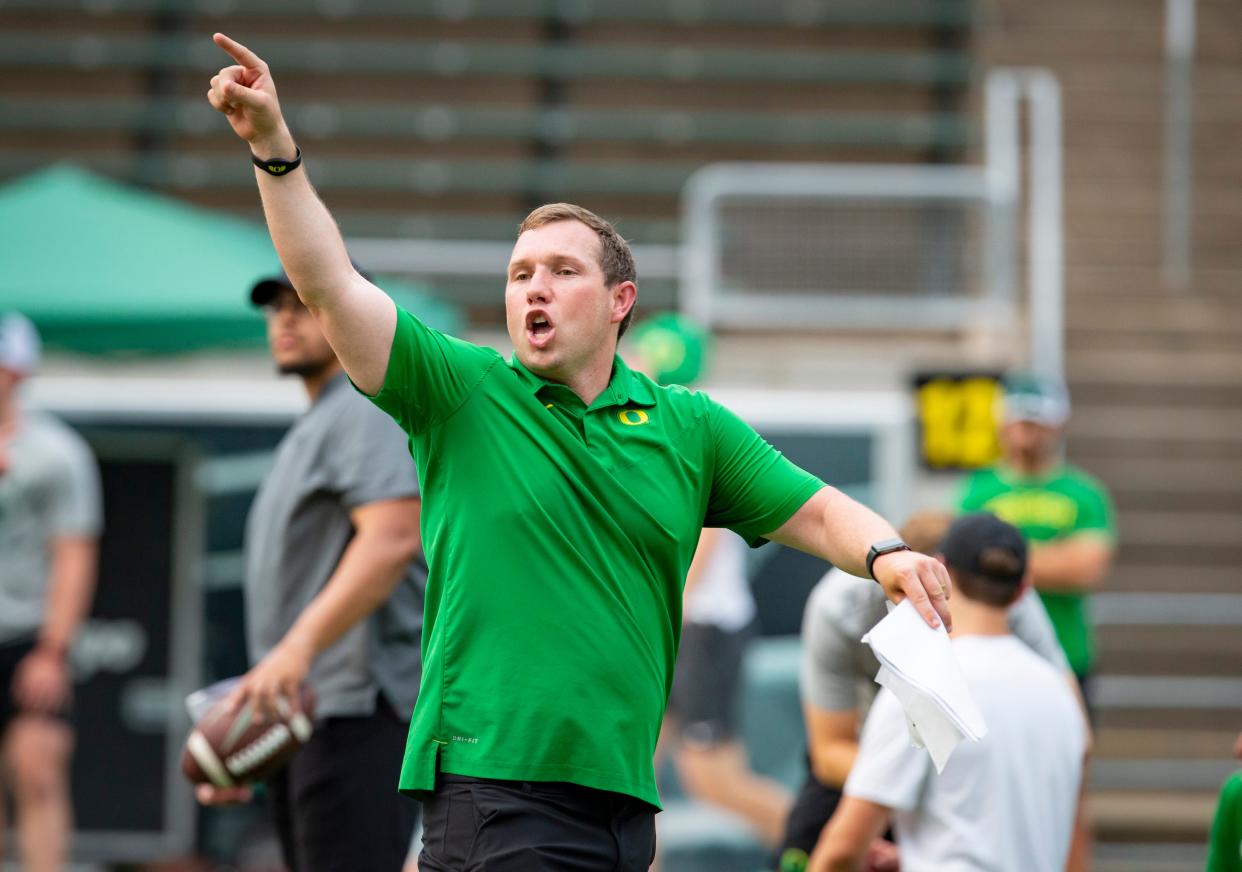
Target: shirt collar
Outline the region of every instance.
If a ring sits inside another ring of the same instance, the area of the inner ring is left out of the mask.
[[[1035,475],[1026,475],[1016,468],[1001,461],[994,467],[998,479],[1002,482],[1009,485],[1034,486],[1039,486],[1061,477],[1064,473],[1065,465],[1063,461],[1058,462],[1046,471]]]
[[[591,409],[631,404],[639,406],[650,407],[657,404],[653,385],[646,377],[632,371],[619,355],[615,355],[612,375],[607,386],[591,405]],[[514,352],[509,365],[533,394],[547,386],[559,384],[544,379],[529,370]]]

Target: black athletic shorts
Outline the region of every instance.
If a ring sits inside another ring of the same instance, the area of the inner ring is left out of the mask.
[[[689,622],[684,625],[668,710],[679,726],[679,734],[683,740],[697,745],[710,746],[728,741],[736,736],[738,704],[744,656],[747,647],[754,635],[753,625],[737,631],[726,630],[714,625]]]
[[[527,782],[476,778],[440,773],[434,791],[423,797],[424,833],[422,851],[418,859],[420,872],[636,872],[647,872],[655,856],[655,808],[637,798],[563,782]]]
[[[13,696],[13,681],[18,666],[22,659],[34,650],[37,645],[37,640],[29,638],[0,644],[0,738],[4,735],[9,724],[23,711]],[[67,704],[61,711],[40,714],[70,723],[71,707]]]
[[[289,872],[400,872],[407,856],[418,815],[418,803],[397,791],[396,781],[401,766],[408,727],[381,695],[374,715],[354,717],[330,717],[317,724],[313,735],[283,771],[267,782],[269,805]]]
[[[823,828],[834,812],[843,795],[840,790],[824,785],[808,772],[806,778],[795,799],[787,820],[785,833],[772,867],[781,872],[804,872],[810,854],[817,842]]]

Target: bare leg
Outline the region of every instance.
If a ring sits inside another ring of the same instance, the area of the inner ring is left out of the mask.
[[[699,800],[719,806],[740,815],[751,823],[759,837],[770,847],[776,847],[783,835],[785,824],[793,798],[781,784],[751,771],[744,748],[740,742],[730,741],[721,744],[706,746],[683,742],[676,750],[675,760],[681,781],[688,793]]]
[[[68,784],[68,765],[74,738],[69,727],[61,721],[34,715],[21,715],[10,723],[4,745],[4,757],[11,776],[17,814],[19,849],[26,872],[60,872],[64,867],[72,823]]]

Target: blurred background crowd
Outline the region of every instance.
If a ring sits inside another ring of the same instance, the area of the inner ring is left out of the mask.
[[[88,511],[63,530],[98,542],[98,571],[90,611],[60,654],[73,685],[73,861],[79,869],[271,869],[273,838],[256,806],[200,809],[177,769],[189,691],[246,670],[242,548],[246,513],[282,436],[307,404],[301,386],[276,374],[249,288],[279,267],[264,228],[248,157],[202,95],[225,59],[209,37],[222,30],[247,43],[280,71],[282,105],[354,258],[427,324],[508,353],[500,277],[520,218],[541,202],[574,201],[610,219],[633,245],[639,276],[638,319],[656,327],[628,337],[622,349],[671,382],[695,384],[738,412],[798,463],[902,524],[920,511],[978,508],[996,496],[983,469],[1012,463],[1024,438],[1090,474],[1093,530],[1109,547],[1050,612],[1073,671],[1086,679],[1096,729],[1087,796],[1095,869],[1134,872],[1199,870],[1242,718],[1242,236],[1242,9],[1234,0],[274,0],[0,0],[0,313],[21,312],[3,328],[0,388],[69,425],[98,464],[100,524]],[[770,544],[740,562],[752,600],[724,619],[756,628],[739,666],[735,758],[703,761],[672,747],[663,765],[666,810],[658,820],[664,872],[763,869],[781,826],[723,793],[790,797],[805,776],[807,739],[798,684],[804,605],[828,566]],[[1026,501],[1032,541],[1067,527],[1055,508]],[[1015,418],[1003,380],[1018,373],[1042,406]],[[1005,428],[1020,418],[1046,428],[1031,438]],[[0,545],[14,535],[14,515],[0,515]],[[0,418],[0,472],[10,453]]]

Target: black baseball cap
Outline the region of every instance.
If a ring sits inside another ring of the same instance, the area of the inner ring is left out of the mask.
[[[1027,565],[1027,545],[1021,533],[1013,526],[988,513],[981,512],[963,515],[953,522],[939,547],[949,568],[1004,584],[1018,585],[1024,577]],[[1015,569],[1011,572],[998,572],[995,563],[990,560],[985,568],[981,559],[982,554],[996,551],[1009,552],[1015,559],[1011,562]]]
[[[279,273],[262,278],[256,282],[250,291],[250,300],[254,306],[261,307],[270,303],[283,290],[295,290],[286,272],[282,270]],[[367,280],[371,280],[371,275],[357,264],[351,261],[355,269]]]

